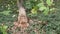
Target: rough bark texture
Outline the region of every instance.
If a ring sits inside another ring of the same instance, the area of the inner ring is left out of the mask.
[[[25,9],[22,4],[23,4],[24,1],[22,0],[17,0],[18,10],[19,10],[18,21],[18,26],[16,27],[20,27],[20,28],[23,33],[25,29],[29,26],[28,22],[28,18],[27,18]]]
[[[23,0],[17,0],[17,3],[19,12],[18,19],[18,23],[23,26],[23,25],[27,25],[28,20],[26,14],[26,12],[23,6]]]

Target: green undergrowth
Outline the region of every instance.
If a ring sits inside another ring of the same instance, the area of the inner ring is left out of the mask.
[[[41,30],[45,30],[46,34],[60,34],[60,11],[57,12],[53,14],[46,15],[46,16],[42,14],[36,15],[35,17],[33,16],[28,16],[32,19],[38,19],[40,21],[46,21],[47,22],[46,26],[45,24],[40,24],[36,22],[32,23],[30,23],[30,25],[28,29],[26,31],[30,33],[31,34],[35,34],[34,30],[36,27],[38,31],[42,34],[43,34],[43,31]],[[1,17],[0,22],[1,23],[5,23],[5,25],[7,25],[9,27],[13,25],[12,23],[17,19],[17,15],[16,17],[12,17],[12,15],[7,16],[0,14],[0,19]],[[9,23],[10,21],[10,25]]]

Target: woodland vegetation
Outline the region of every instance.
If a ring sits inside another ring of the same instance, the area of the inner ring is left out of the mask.
[[[0,0],[0,34],[60,34],[60,0]]]

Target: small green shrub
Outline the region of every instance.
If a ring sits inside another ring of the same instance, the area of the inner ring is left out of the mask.
[[[0,28],[0,33],[3,34],[7,34],[7,27],[9,27],[5,25],[1,25]]]

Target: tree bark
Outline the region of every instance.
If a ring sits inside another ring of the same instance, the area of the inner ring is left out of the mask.
[[[27,22],[28,24],[28,17],[27,19],[25,8],[23,6],[23,2],[25,1],[21,0],[17,0],[18,9],[19,13],[18,18],[19,27],[22,27],[23,28],[28,26]]]

